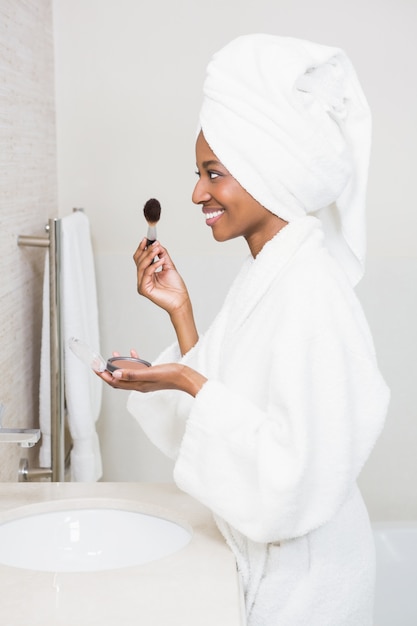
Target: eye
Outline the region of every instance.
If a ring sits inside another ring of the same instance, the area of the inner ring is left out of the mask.
[[[208,175],[206,176],[210,179],[208,180],[214,180],[222,175],[221,174],[221,173],[216,171],[210,170],[204,170],[203,174]],[[201,178],[201,172],[198,170],[196,170],[195,173],[198,178]]]

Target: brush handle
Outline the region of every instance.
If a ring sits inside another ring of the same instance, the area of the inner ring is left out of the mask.
[[[146,245],[148,247],[154,243],[156,241],[157,237],[156,227],[154,226],[149,225],[147,234]],[[157,255],[153,260],[153,264],[158,259]]]
[[[148,226],[147,239],[147,246],[148,246],[155,242],[157,238],[156,226]]]

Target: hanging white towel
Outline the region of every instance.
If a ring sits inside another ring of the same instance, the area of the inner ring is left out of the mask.
[[[62,218],[62,294],[65,384],[65,394],[68,424],[73,442],[73,448],[71,454],[71,480],[76,481],[96,481],[102,476],[102,468],[100,450],[96,424],[100,412],[102,387],[101,382],[94,373],[88,371],[68,348],[68,340],[74,336],[83,340],[98,352],[100,351],[97,297],[94,265],[88,217],[79,211]],[[43,335],[41,356],[40,419],[43,441],[41,452],[41,465],[50,466],[49,369],[49,314],[48,322],[43,324]],[[44,311],[49,311],[48,279],[44,282]],[[45,275],[49,274],[46,263]]]

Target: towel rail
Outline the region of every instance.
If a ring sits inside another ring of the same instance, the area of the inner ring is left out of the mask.
[[[46,227],[47,236],[41,237],[19,235],[17,245],[22,246],[49,247],[49,278],[50,300],[50,372],[51,416],[51,468],[36,468],[30,469],[26,466],[21,466],[20,479],[25,481],[42,477],[48,477],[54,482],[61,482],[65,480],[65,406],[64,383],[64,352],[63,329],[63,318],[61,306],[62,298],[61,263],[61,238],[62,234],[60,218],[50,218]]]

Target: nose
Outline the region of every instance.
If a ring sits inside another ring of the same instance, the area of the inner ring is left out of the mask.
[[[194,188],[192,195],[192,199],[193,203],[198,204],[202,204],[210,200],[211,195],[208,191],[202,178],[199,178]]]

